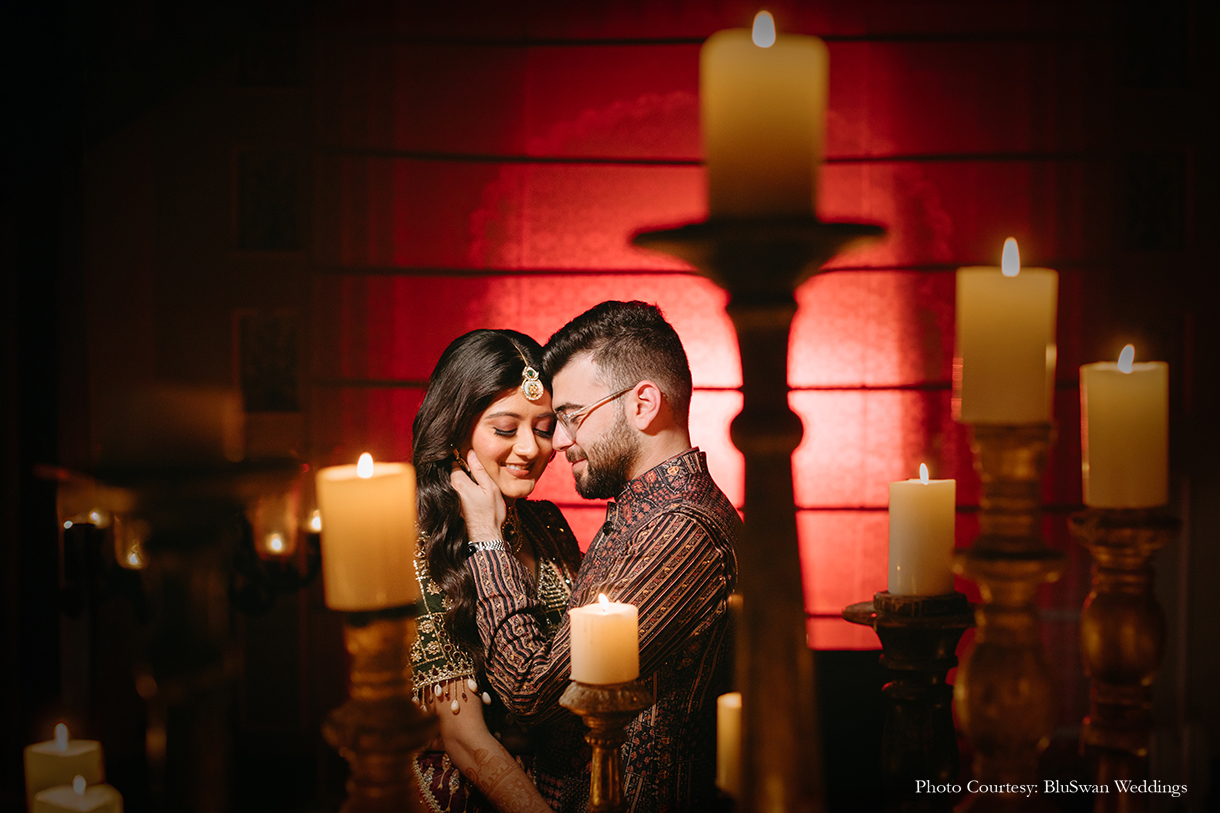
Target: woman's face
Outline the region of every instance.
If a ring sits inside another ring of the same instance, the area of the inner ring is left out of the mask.
[[[553,455],[552,443],[555,421],[550,392],[532,403],[518,389],[514,389],[495,400],[479,417],[474,427],[469,445],[460,451],[464,453],[473,448],[481,464],[497,485],[508,504],[531,493]]]

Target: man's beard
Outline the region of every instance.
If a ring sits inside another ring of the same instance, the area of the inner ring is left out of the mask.
[[[620,408],[615,422],[606,436],[586,449],[587,466],[582,475],[574,476],[576,490],[585,499],[614,499],[620,494],[631,477],[631,472],[639,454],[638,440],[632,435],[624,414]]]

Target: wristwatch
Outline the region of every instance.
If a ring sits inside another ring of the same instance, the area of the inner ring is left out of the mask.
[[[469,549],[472,554],[482,551],[497,550],[504,551],[508,550],[503,540],[499,538],[480,541],[471,541],[467,543]]]

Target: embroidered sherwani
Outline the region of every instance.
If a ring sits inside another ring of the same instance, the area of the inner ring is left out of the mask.
[[[537,578],[528,581],[538,615],[536,619],[543,637],[553,634],[565,614],[580,558],[576,540],[558,508],[549,502],[519,500],[516,505],[520,534],[532,544],[538,568]],[[446,602],[442,589],[430,576],[424,552],[425,540],[421,538],[414,562],[423,605],[411,651],[416,701],[423,704],[426,688],[472,678],[479,684],[479,693],[488,688],[486,681],[477,675],[471,656],[444,629]],[[414,769],[427,808],[434,813],[455,813],[494,809],[477,788],[467,782],[443,750],[424,750],[414,760]],[[493,689],[491,706],[483,710],[488,727],[521,762],[534,749],[530,734],[514,723]],[[437,713],[450,713],[440,701]],[[547,739],[546,732],[532,732]],[[460,683],[456,691],[465,691]]]
[[[586,553],[571,599],[571,607],[591,603],[601,591],[613,600],[637,605],[639,613],[640,678],[651,683],[657,702],[628,725],[623,754],[623,772],[630,811],[682,811],[708,809],[714,797],[716,697],[730,688],[733,668],[727,600],[736,583],[735,541],[742,525],[736,511],[708,474],[704,453],[690,449],[633,479],[607,508],[607,520]],[[582,811],[587,804],[589,755],[579,719],[557,704],[570,674],[570,627],[566,618],[551,639],[536,621],[536,601],[529,595],[527,577],[519,563],[503,551],[484,551],[470,558],[478,592],[477,620],[480,634],[488,649],[487,678],[521,721],[554,723],[553,737],[538,746],[534,777],[544,797],[560,811]]]

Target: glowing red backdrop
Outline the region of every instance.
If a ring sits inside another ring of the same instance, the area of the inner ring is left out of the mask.
[[[740,506],[743,464],[727,433],[740,404],[740,362],[722,291],[671,260],[634,250],[628,240],[639,229],[699,220],[706,214],[697,103],[698,42],[719,28],[748,25],[754,7],[739,2],[675,3],[593,3],[551,14],[490,7],[477,18],[386,9],[336,18],[319,49],[319,251],[326,269],[315,289],[313,444],[337,462],[367,448],[383,458],[409,458],[411,421],[431,366],[449,340],[475,327],[514,327],[544,341],[567,320],[604,298],[658,302],[685,341],[694,375],[692,439],[708,453],[716,480]],[[1017,236],[1027,259],[1061,272],[1059,438],[1046,486],[1051,544],[1069,551],[1061,515],[1079,502],[1078,406],[1073,383],[1081,300],[1076,269],[1092,248],[1085,212],[1090,165],[1078,157],[1089,139],[1081,112],[1089,106],[1085,49],[1070,37],[1042,37],[1039,15],[1077,13],[1014,0],[981,6],[957,20],[962,37],[922,31],[918,3],[867,2],[809,10],[793,2],[771,6],[781,28],[825,36],[831,53],[828,154],[819,209],[823,218],[881,222],[890,236],[876,247],[843,257],[800,289],[790,351],[791,403],[806,428],[793,465],[812,646],[823,648],[877,648],[873,633],[839,620],[839,610],[886,587],[887,485],[929,464],[933,476],[958,478],[959,545],[973,539],[978,491],[964,431],[949,415],[955,267],[997,261],[1004,236]],[[557,501],[586,545],[604,510],[576,496],[562,460],[545,476],[537,495]],[[1079,608],[1085,567],[1073,552],[1073,570],[1044,600]],[[1049,630],[1052,658],[1075,637]]]

